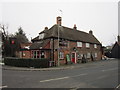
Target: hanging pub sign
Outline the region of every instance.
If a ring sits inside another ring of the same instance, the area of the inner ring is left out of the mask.
[[[68,41],[64,40],[60,40],[59,43],[60,46],[64,46],[67,47],[68,45]]]
[[[10,44],[15,44],[16,42],[16,38],[9,38],[10,40]]]
[[[15,41],[13,40],[10,42],[13,44],[15,44]]]

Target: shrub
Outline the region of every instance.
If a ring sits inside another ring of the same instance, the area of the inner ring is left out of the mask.
[[[30,59],[16,58],[10,57],[6,57],[4,60],[5,65],[13,66],[20,67],[30,67],[41,68],[45,68],[49,67],[49,59],[34,59],[28,58]]]

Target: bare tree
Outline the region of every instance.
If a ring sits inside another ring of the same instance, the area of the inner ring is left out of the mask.
[[[2,32],[2,38],[6,40],[8,39],[8,33],[7,28],[8,30],[8,25],[2,24],[0,24],[0,28]]]
[[[7,32],[8,26],[9,25],[1,24],[0,25],[1,34],[2,42],[2,57],[6,56],[9,50],[9,43],[7,42],[9,42],[8,38],[9,40],[8,34],[8,30]]]

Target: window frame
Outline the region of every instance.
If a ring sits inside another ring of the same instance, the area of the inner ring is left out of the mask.
[[[91,55],[88,51],[87,56],[87,58],[90,58]]]
[[[94,48],[96,49],[97,48],[97,44],[94,44]]]
[[[32,50],[31,53],[32,56],[31,57],[36,59],[40,58],[39,59],[41,58],[40,51],[38,50]],[[38,54],[38,52],[39,52],[39,53]]]
[[[81,42],[77,42],[77,46],[78,48],[83,46],[83,43]]]
[[[82,59],[83,55],[82,53],[78,53],[77,56],[78,59]]]
[[[59,59],[64,59],[64,52],[59,52]]]
[[[40,51],[40,59],[43,59],[46,58],[45,53],[45,51]],[[42,54],[45,54],[43,56],[45,57],[43,58],[42,58]]]
[[[98,54],[97,53],[94,54],[95,56],[96,59],[98,56]]]
[[[40,35],[39,33],[39,39],[43,39],[45,35],[43,34],[45,33],[41,33]]]
[[[86,48],[90,48],[90,43],[87,43],[85,44]]]

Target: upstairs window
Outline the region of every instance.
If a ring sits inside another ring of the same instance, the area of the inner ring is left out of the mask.
[[[97,48],[97,46],[98,45],[94,44],[94,48]]]
[[[68,41],[66,40],[59,40],[59,46],[67,47],[68,45]]]
[[[40,33],[42,34],[39,34],[39,39],[43,39],[44,37],[44,33]]]
[[[90,46],[90,44],[88,43],[86,43],[86,48],[89,48]]]
[[[82,42],[77,42],[77,47],[82,47]]]

